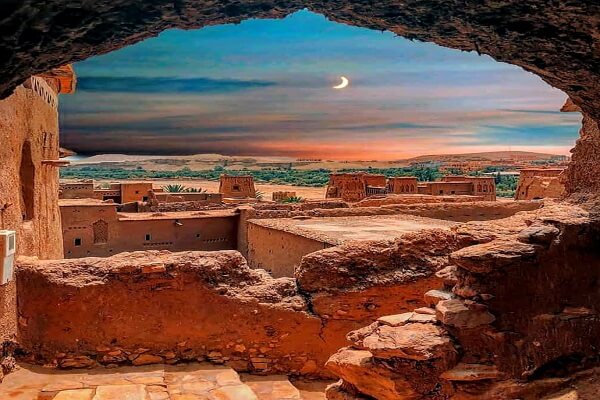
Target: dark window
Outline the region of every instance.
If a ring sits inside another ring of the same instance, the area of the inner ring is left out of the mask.
[[[238,185],[233,185],[232,190],[235,191],[240,191],[240,186]]]
[[[445,192],[443,190],[439,190],[439,194],[443,194]]]
[[[82,239],[80,238],[75,238],[74,243],[75,246],[81,246],[82,242]]]
[[[151,235],[150,234],[146,234],[145,236],[145,240],[148,241],[152,240],[151,239]]]
[[[142,200],[143,202],[147,202],[148,200],[148,196],[143,196]]]
[[[197,233],[196,236],[196,238],[200,238],[201,237],[200,233]]]

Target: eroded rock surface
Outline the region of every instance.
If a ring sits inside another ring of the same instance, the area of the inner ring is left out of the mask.
[[[449,347],[439,347],[440,352],[426,349],[434,358],[423,357],[423,325],[411,322],[411,317],[421,311],[381,317],[375,323],[354,331],[348,337],[356,350],[368,351],[379,376],[409,376],[403,365],[411,358],[415,369],[436,367],[435,374],[417,376],[409,380],[418,398],[497,399],[537,399],[562,388],[574,378],[573,371],[598,364],[595,350],[600,344],[600,297],[597,289],[600,267],[600,222],[589,212],[582,208],[566,204],[549,203],[541,209],[494,222],[485,228],[486,223],[468,223],[457,228],[457,233],[464,234],[484,228],[487,234],[471,236],[485,241],[464,247],[450,254],[450,265],[443,270],[446,275],[452,271],[452,295],[447,297],[426,295],[427,303],[436,302],[436,319],[425,326],[435,327],[448,337]],[[340,377],[366,396],[374,392],[372,387],[362,390],[355,372],[345,376],[338,358],[332,357],[327,365]],[[440,292],[445,295],[448,285],[447,279]],[[428,391],[433,385],[438,388],[436,392]],[[417,331],[406,336],[400,332]],[[390,362],[401,358],[405,363]],[[358,366],[352,365],[349,370],[356,371]],[[410,349],[416,353],[411,355],[404,349]],[[390,385],[384,381],[381,385],[386,388]],[[342,385],[335,390],[344,391]],[[435,384],[429,380],[434,375]],[[389,371],[378,371],[383,367]]]

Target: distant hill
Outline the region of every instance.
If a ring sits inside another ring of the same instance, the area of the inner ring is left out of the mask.
[[[327,169],[331,170],[350,169],[385,168],[397,168],[408,167],[411,163],[428,162],[498,161],[509,160],[526,162],[547,160],[561,156],[552,154],[517,151],[498,151],[477,153],[426,155],[402,160],[388,161],[375,160],[353,161],[327,160],[305,160],[288,157],[262,156],[249,157],[241,156],[228,156],[216,154],[200,154],[184,156],[130,155],[116,154],[105,154],[88,157],[75,155],[67,158],[73,166],[82,166],[132,169],[141,168],[145,170],[160,171],[176,171],[186,167],[195,171],[202,170],[211,170],[218,167],[228,170],[239,170],[243,169],[258,170],[272,168],[291,168],[301,170],[308,170]]]
[[[424,155],[402,160],[399,161],[410,163],[423,162],[454,162],[477,161],[503,161],[507,160],[522,161],[539,161],[562,157],[561,155],[552,154],[521,151],[495,151],[491,152],[468,153],[458,154],[448,154]]]

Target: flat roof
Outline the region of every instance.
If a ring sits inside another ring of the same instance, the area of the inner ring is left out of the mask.
[[[158,212],[145,212],[135,213],[119,212],[119,221],[129,221],[152,220],[163,220],[186,219],[211,218],[224,217],[230,217],[239,215],[235,210],[208,210],[204,211],[180,211]]]
[[[260,226],[290,233],[333,245],[337,245],[349,241],[384,240],[389,240],[407,233],[428,229],[446,229],[458,224],[450,221],[400,214],[395,215],[360,216],[340,217],[312,217],[305,219],[288,218],[274,219],[252,219],[247,222]]]
[[[86,198],[79,199],[59,199],[59,207],[74,206],[106,206],[115,207],[117,204],[113,202],[109,202],[98,199]]]

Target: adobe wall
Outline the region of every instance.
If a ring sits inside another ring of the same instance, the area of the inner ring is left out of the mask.
[[[56,109],[37,93],[20,85],[10,97],[0,101],[0,185],[0,229],[8,229],[17,231],[17,254],[47,258],[59,258],[63,256],[58,205],[58,172],[56,168],[41,164],[42,159],[58,159],[58,121]],[[16,288],[13,282],[0,287],[0,341],[13,340],[16,334]],[[23,213],[27,214],[24,221]]]
[[[74,183],[60,183],[59,188],[59,199],[73,199],[94,198],[94,182],[76,182]]]
[[[221,204],[223,196],[221,193],[212,193],[190,192],[173,193],[165,192],[161,193],[155,193],[156,199],[160,202],[165,202],[169,203],[174,202],[204,202],[208,204]]]
[[[148,193],[152,188],[152,183],[144,182],[123,182],[120,184],[121,196],[121,202],[125,203],[137,201],[144,201],[148,199]]]
[[[116,238],[120,237],[121,233],[118,227],[118,215],[116,211],[116,205],[113,203],[102,203],[101,201],[88,199],[83,201],[97,204],[65,205],[66,200],[61,200],[60,204],[62,235],[62,243],[64,250],[64,257],[71,258],[91,256],[106,256],[110,255],[110,246]],[[98,232],[98,229],[103,229],[105,228],[105,234]],[[76,247],[75,240],[80,241],[80,245]],[[96,229],[94,224],[98,224]],[[104,227],[100,227],[101,223]]]
[[[385,175],[377,174],[364,174],[365,183],[367,186],[380,187],[385,187],[387,182]]]
[[[20,343],[31,361],[54,364],[62,367],[85,367],[97,364],[123,364],[157,362],[173,362],[198,359],[228,364],[239,371],[312,375],[327,375],[322,365],[337,348],[346,344],[346,333],[386,313],[424,304],[421,296],[425,288],[442,283],[433,273],[447,262],[449,251],[459,248],[459,241],[449,231],[425,236],[414,235],[391,242],[325,249],[305,257],[296,281],[291,278],[272,278],[265,271],[251,269],[237,251],[171,253],[166,251],[150,251],[120,254],[107,258],[90,258],[50,261],[23,260],[16,270],[19,295]],[[437,253],[423,253],[418,250],[432,239],[441,242]],[[136,362],[141,352],[145,355]]]
[[[254,198],[256,195],[256,191],[253,178],[252,176],[236,176],[222,175],[220,178],[219,194],[220,192],[224,198]]]
[[[348,202],[354,202],[359,201],[365,198],[367,194],[366,191],[366,178],[364,173],[354,173],[352,174],[341,173],[337,174],[330,174],[329,182],[326,191],[326,198],[340,198]]]
[[[198,250],[213,250],[236,249],[238,216],[234,214],[212,215],[200,215],[194,216],[194,212],[155,216],[148,214],[122,214],[116,212],[116,206],[110,203],[71,205],[65,205],[63,200],[61,207],[64,251],[66,258],[91,257],[89,256],[107,257],[118,253],[140,250],[166,250],[175,251]]]
[[[296,192],[294,191],[276,191],[272,193],[272,200],[276,202],[280,202],[296,196]]]
[[[229,215],[227,216],[214,216],[194,218],[180,218],[177,223],[176,218],[150,220],[120,219],[119,224],[120,235],[114,242],[113,253],[140,250],[153,250],[186,251],[192,249],[206,251],[236,249],[236,241],[238,225],[238,215]],[[144,240],[147,234],[151,236],[151,240]]]
[[[304,255],[332,246],[328,244],[284,231],[261,226],[249,221],[247,234],[248,246],[247,260],[250,267],[264,269],[268,271],[275,277],[293,277],[295,267],[299,265]]]
[[[416,177],[390,177],[387,184],[389,192],[393,194],[401,194],[408,193],[413,194],[417,193],[418,182]]]
[[[440,195],[434,196],[427,194],[402,194],[398,195],[392,194],[381,196],[372,196],[353,204],[352,207],[376,207],[399,204],[417,204],[440,203],[463,203],[484,202],[484,196],[463,195]]]
[[[473,185],[472,183],[464,182],[428,182],[428,183],[419,187],[419,194],[426,194],[434,196],[453,195],[470,195],[474,194]]]
[[[11,96],[0,102],[0,159],[2,163],[0,170],[0,221],[1,229],[17,230],[17,254],[50,258],[58,258],[62,256],[62,246],[60,238],[60,216],[58,208],[58,170],[54,167],[41,164],[42,159],[58,159],[58,125],[57,110],[32,90],[21,87]],[[30,163],[22,159],[22,153],[29,153]]]
[[[555,176],[548,176],[551,174],[537,173],[525,173],[521,172],[521,173],[515,195],[515,200],[531,200],[548,198],[559,199],[565,196],[565,187],[562,181],[563,179],[559,173],[553,174]]]

